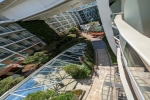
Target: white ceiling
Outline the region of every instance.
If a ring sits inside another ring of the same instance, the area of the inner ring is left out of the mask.
[[[43,19],[49,16],[55,15],[60,13],[64,12],[73,8],[76,8],[82,5],[95,1],[96,0],[66,0],[66,2],[62,4],[58,5],[55,7],[48,10],[44,12],[33,16],[28,18],[24,19],[24,21],[29,20],[41,19],[42,18]]]

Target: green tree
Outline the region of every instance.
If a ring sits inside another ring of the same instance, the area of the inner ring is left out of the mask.
[[[24,100],[48,100],[55,96],[56,95],[54,91],[52,90],[48,90],[48,89],[45,91],[40,91],[39,89],[39,91],[28,94]]]
[[[77,96],[70,92],[65,92],[67,93],[62,93],[55,97],[49,100],[78,100]]]
[[[81,66],[74,64],[70,64],[65,66],[64,65],[63,70],[65,70],[66,73],[70,74],[73,78],[77,79],[81,78],[85,78],[89,76],[87,75],[89,75],[91,71],[87,68],[85,66]]]
[[[14,78],[10,76],[11,77],[8,77],[0,81],[0,96],[14,86],[20,82],[25,78],[23,77],[19,77],[14,79]]]
[[[74,26],[69,28],[69,33],[74,34],[76,34],[76,38],[80,37],[79,36],[79,29],[76,27]]]
[[[44,51],[40,52],[36,52],[33,56],[28,56],[28,57],[24,59],[23,63],[25,64],[38,63],[46,63],[49,59],[49,55]]]

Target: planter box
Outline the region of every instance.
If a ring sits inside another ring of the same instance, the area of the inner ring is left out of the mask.
[[[78,100],[82,100],[83,97],[86,91],[84,90],[82,90],[82,94],[80,95]]]

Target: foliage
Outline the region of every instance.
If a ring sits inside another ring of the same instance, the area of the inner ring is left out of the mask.
[[[25,28],[32,33],[44,41],[45,43],[50,44],[52,42],[60,39],[59,35],[51,28],[42,20],[35,20],[33,21],[19,22],[17,22],[18,24],[24,28]]]
[[[74,64],[70,64],[65,66],[64,65],[63,70],[65,70],[66,73],[70,74],[73,78],[77,79],[89,77],[87,76],[89,75],[91,71],[83,66],[81,66]]]
[[[28,94],[25,98],[24,100],[78,100],[77,97],[73,92],[69,92],[61,93],[57,95],[56,95],[55,91],[51,90],[46,89],[48,90],[44,91],[40,91],[40,90],[36,92]]]
[[[40,91],[40,90],[36,92],[28,94],[24,100],[48,100],[56,95],[54,91],[52,90],[48,90],[48,89],[45,91]]]
[[[37,62],[40,63],[45,63],[49,60],[49,56],[50,55],[46,54],[47,53],[43,51],[41,52],[36,52],[33,56],[29,56],[26,58],[25,59],[23,62],[25,64],[29,64]]]
[[[83,90],[79,89],[77,90],[73,90],[69,92],[71,92],[77,96],[78,97],[82,94]]]
[[[14,78],[10,76],[11,77],[8,77],[0,81],[0,95],[1,95],[7,91],[14,86],[20,82],[24,79],[23,77],[19,77],[14,79]]]
[[[36,59],[35,61],[34,56],[28,56],[28,57],[24,59],[23,63],[26,64],[30,64],[36,62]]]
[[[77,27],[74,26],[69,28],[69,33],[74,34],[76,34],[76,38],[80,37],[79,36],[79,31]]]
[[[117,64],[117,59],[110,46],[107,40],[106,35],[103,39],[103,40],[105,43],[107,47],[107,49],[111,57],[111,59],[113,63],[113,64]]]
[[[86,41],[87,47],[86,51],[83,56],[83,61],[81,62],[84,66],[86,68],[90,70],[92,70],[92,69],[94,65],[94,50],[92,45],[90,41]]]
[[[50,100],[78,100],[77,96],[70,92],[64,92],[66,93],[62,93],[55,97]]]

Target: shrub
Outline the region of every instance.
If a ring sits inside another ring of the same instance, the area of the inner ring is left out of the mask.
[[[51,90],[46,89],[48,90],[44,91],[40,91],[40,90],[36,92],[28,94],[25,98],[24,100],[78,100],[76,95],[72,92],[69,92],[61,93],[57,95],[56,95],[55,91]]]
[[[85,66],[81,66],[74,64],[69,64],[71,65],[67,65],[63,67],[63,71],[64,69],[66,73],[70,74],[73,78],[77,79],[89,77],[87,76],[90,74],[90,70],[84,67]]]
[[[45,63],[49,60],[49,56],[48,53],[47,55],[45,51],[41,52],[36,52],[33,56],[29,56],[26,58],[25,59],[23,62],[25,64],[29,64],[37,62],[40,63]]]
[[[35,61],[34,56],[28,56],[28,57],[24,59],[23,63],[26,64],[30,64],[36,62],[36,59]]]
[[[78,97],[82,94],[83,90],[79,89],[77,90],[73,90],[69,92],[71,92],[77,96]]]
[[[79,32],[78,28],[73,26],[74,27],[69,28],[69,33],[74,34],[76,34],[76,38],[80,37],[79,36]]]
[[[52,90],[40,91],[39,89],[39,91],[32,93],[28,94],[24,100],[48,100],[56,95],[54,91]]]
[[[11,77],[8,77],[0,81],[0,95],[1,95],[7,91],[14,86],[20,82],[24,79],[23,77],[19,77],[14,79],[14,78],[10,76]]]
[[[67,93],[62,93],[58,95],[58,96],[51,99],[52,100],[78,100],[77,96],[70,92],[65,92]]]

